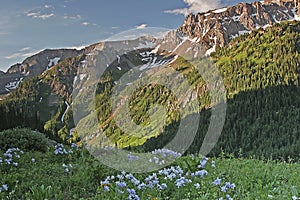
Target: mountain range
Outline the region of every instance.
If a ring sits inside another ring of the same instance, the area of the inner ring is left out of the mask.
[[[255,3],[240,3],[234,6],[208,11],[204,13],[192,14],[188,15],[182,25],[176,30],[170,31],[163,40],[158,40],[152,39],[148,45],[150,47],[157,47],[171,51],[191,51],[184,53],[196,56],[208,55],[216,50],[216,48],[223,47],[234,38],[257,29],[269,27],[276,23],[289,20],[297,20],[297,8],[294,2],[287,2],[282,5],[275,3],[253,2]],[[20,82],[28,77],[33,77],[42,73],[59,62],[69,58],[88,54],[96,48],[105,45],[105,41],[91,45],[80,50],[72,49],[59,49],[45,50],[26,59],[21,63],[16,64],[12,66],[5,73],[0,71],[0,94],[5,94],[16,88]],[[142,37],[133,42],[138,47],[141,43],[145,45],[148,42]],[[196,43],[201,45],[195,45],[199,48],[193,49],[191,43]]]
[[[234,6],[209,11],[202,13],[188,15],[180,27],[165,34],[163,38],[156,38],[149,36],[143,36],[133,40],[111,41],[105,41],[91,45],[79,50],[73,49],[61,49],[45,50],[24,60],[22,63],[13,65],[5,72],[0,72],[0,94],[2,94],[0,104],[1,122],[0,129],[5,129],[17,126],[28,126],[34,129],[39,129],[55,139],[65,141],[75,141],[82,137],[73,130],[75,123],[79,122],[72,118],[74,112],[79,112],[74,108],[70,108],[74,100],[72,96],[80,84],[89,83],[94,75],[88,66],[89,62],[96,62],[102,75],[96,84],[95,105],[87,104],[81,109],[88,113],[93,105],[96,109],[96,115],[102,131],[117,147],[126,148],[142,145],[144,149],[150,149],[167,143],[178,128],[179,116],[177,106],[197,99],[200,106],[201,116],[209,117],[214,106],[208,94],[209,87],[187,60],[196,58],[205,60],[209,55],[216,64],[223,77],[228,99],[228,112],[222,136],[216,148],[216,153],[222,149],[237,153],[241,147],[246,151],[262,155],[287,156],[296,156],[299,151],[299,135],[297,125],[293,125],[295,119],[299,119],[299,98],[294,94],[298,91],[299,71],[299,36],[300,24],[293,21],[298,19],[296,2],[286,2],[281,4],[269,2],[255,2],[253,3],[241,3]],[[150,72],[160,78],[162,71],[155,71],[156,66],[163,66],[167,70],[171,68],[183,74],[197,90],[197,96],[191,92],[177,100],[165,88],[151,84],[144,86],[143,90],[135,93],[132,97],[123,96],[130,101],[132,121],[145,127],[149,122],[148,111],[157,101],[167,106],[167,111],[166,125],[162,131],[152,127],[153,134],[147,136],[147,130],[141,130],[142,139],[132,138],[125,134],[117,125],[111,112],[111,102],[109,98],[122,75],[137,67],[141,70],[154,69]],[[208,124],[207,119],[200,118],[204,130],[199,130],[197,138],[189,150],[193,152],[198,148],[202,141]],[[272,137],[271,132],[277,133],[277,137],[263,144],[263,138]],[[98,137],[97,142],[104,146],[110,143],[104,138]],[[82,113],[83,123],[90,120],[90,116]],[[102,60],[94,60],[94,55],[101,56]],[[291,111],[287,111],[290,107],[295,108]],[[280,140],[284,138],[285,142]]]

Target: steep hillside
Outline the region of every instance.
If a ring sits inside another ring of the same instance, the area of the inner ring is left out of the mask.
[[[237,153],[242,152],[246,155],[260,155],[286,158],[290,156],[295,158],[299,156],[300,139],[299,128],[297,122],[300,118],[299,75],[300,58],[299,56],[300,22],[289,22],[280,24],[265,30],[261,29],[252,33],[233,40],[228,46],[217,51],[213,56],[217,66],[223,77],[227,91],[228,109],[225,125],[220,140],[212,153],[218,154],[222,150]],[[104,134],[119,147],[135,146],[144,143],[145,139],[152,138],[143,145],[143,149],[149,150],[160,147],[168,143],[178,128],[178,110],[171,109],[167,111],[166,125],[162,134],[158,133],[149,136],[146,132],[141,131],[140,134],[147,137],[137,138],[129,136],[120,129],[112,118],[110,97],[116,78],[114,78],[114,68],[108,69],[104,82],[100,82],[97,98],[98,116],[99,122]],[[131,116],[133,121],[145,127],[149,122],[148,112],[155,103],[176,107],[179,102],[175,101],[165,88],[158,85],[149,84],[144,86],[130,97]],[[191,83],[203,91],[198,98],[199,103],[202,110],[198,133],[189,151],[198,152],[207,130],[211,113],[209,95],[201,77],[183,58],[178,58],[170,64],[166,63],[167,67],[175,68],[179,73],[184,73]],[[98,141],[103,145],[108,144],[100,137]],[[187,128],[186,134],[190,133]],[[153,72],[158,74],[161,72]]]
[[[258,155],[271,156],[278,158],[282,157],[286,158],[290,156],[295,158],[299,157],[300,147],[300,140],[299,127],[297,122],[300,118],[299,76],[300,56],[299,57],[300,43],[300,22],[287,22],[285,23],[276,25],[265,30],[261,29],[250,34],[237,38],[224,48],[220,49],[212,56],[216,63],[219,70],[223,76],[225,86],[227,90],[228,105],[225,125],[220,139],[212,153],[218,154],[222,150],[227,152],[242,153],[246,155]],[[201,113],[201,121],[196,139],[190,149],[190,152],[197,152],[201,145],[209,124],[210,109]],[[149,149],[158,144],[162,145],[167,143],[176,129],[176,122],[165,129],[165,132],[157,139],[149,140],[144,146],[145,149]]]

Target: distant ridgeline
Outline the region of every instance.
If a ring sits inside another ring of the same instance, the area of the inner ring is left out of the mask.
[[[211,56],[223,77],[225,86],[227,90],[228,107],[225,125],[221,137],[210,155],[216,155],[223,151],[236,154],[263,156],[277,158],[299,158],[300,146],[300,89],[299,85],[300,61],[300,22],[290,21],[264,29],[260,29],[234,39],[223,48],[218,48]],[[4,100],[0,102],[0,130],[20,126],[25,126],[42,131],[47,135],[55,139],[68,142],[80,139],[74,131],[70,136],[70,131],[74,126],[71,104],[72,87],[78,68],[84,59],[84,55],[68,58],[38,76],[25,80]],[[112,117],[110,98],[115,81],[130,69],[130,66],[123,65],[121,70],[115,67],[117,60],[108,67],[99,82],[96,96],[96,108],[99,124],[105,135],[119,147],[141,150],[149,150],[162,147],[172,139],[177,130],[180,119],[175,98],[170,91],[159,85],[149,84],[134,93],[130,98],[130,113],[133,121],[140,125],[147,125],[150,119],[148,113],[152,106],[157,103],[167,106],[167,115],[165,127],[160,133],[155,133],[147,138],[131,138],[118,127]],[[199,129],[196,138],[188,151],[194,153],[199,151],[208,128],[211,107],[209,94],[201,75],[197,74],[189,63],[181,57],[174,58],[168,66],[185,75],[190,84],[198,89],[198,101],[201,109]],[[144,64],[145,57],[140,56],[143,52],[148,52],[152,49],[144,49],[124,55],[127,59],[131,59],[136,66]],[[166,60],[166,54],[159,52],[148,56],[151,61],[155,57],[156,62]],[[150,133],[140,133],[146,135]]]
[[[282,4],[289,2],[294,3],[295,8],[297,8],[297,14],[300,15],[300,4],[299,0],[264,0],[264,2],[265,4],[276,3],[280,5],[284,5]]]

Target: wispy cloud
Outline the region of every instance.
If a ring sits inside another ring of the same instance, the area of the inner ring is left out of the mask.
[[[221,0],[183,0],[184,2],[187,6],[186,8],[182,8],[170,10],[163,11],[166,13],[175,14],[181,14],[186,16],[191,13],[205,12],[206,11],[215,9],[219,8],[223,6],[221,2]]]
[[[81,23],[81,25],[86,27],[89,26],[99,26],[95,23],[92,23],[85,21]]]
[[[20,53],[13,53],[13,54],[6,56],[5,55],[5,59],[12,60],[10,59],[14,59],[20,57],[21,57],[22,54]]]
[[[143,29],[147,28],[147,24],[142,24],[138,26],[136,26],[136,29]]]
[[[19,50],[21,52],[28,51],[32,48],[30,47],[25,47]]]
[[[43,50],[32,50],[32,51],[25,53],[24,52],[21,56],[22,58],[26,58],[36,54],[42,51]]]
[[[54,6],[50,5],[46,5],[48,4],[44,5],[44,8],[49,9],[50,8],[54,9]]]
[[[37,50],[30,48],[32,47],[25,47],[18,50],[18,51],[4,57],[4,58],[8,60],[15,59],[19,58],[20,59],[31,56],[39,52],[40,51],[35,51]]]
[[[82,16],[78,14],[76,15],[66,15],[62,18],[66,19],[73,20],[78,20],[82,19]]]
[[[30,17],[36,19],[40,19],[45,20],[55,16],[54,12],[55,8],[54,6],[50,5],[45,5],[41,7],[40,7],[30,10],[24,12],[24,14],[28,17]]]
[[[84,26],[89,26],[90,24],[91,23],[84,21],[86,22],[82,22],[81,25]]]

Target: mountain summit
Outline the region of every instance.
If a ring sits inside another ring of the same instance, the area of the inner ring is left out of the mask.
[[[209,11],[202,13],[188,15],[181,27],[179,27],[177,31],[187,36],[197,42],[201,44],[206,51],[205,55],[208,55],[219,47],[223,47],[231,40],[243,34],[247,33],[260,28],[266,29],[264,28],[271,26],[276,23],[289,20],[299,20],[298,14],[299,0],[292,1],[288,0],[265,0],[264,2],[244,3],[240,3],[234,6]]]

